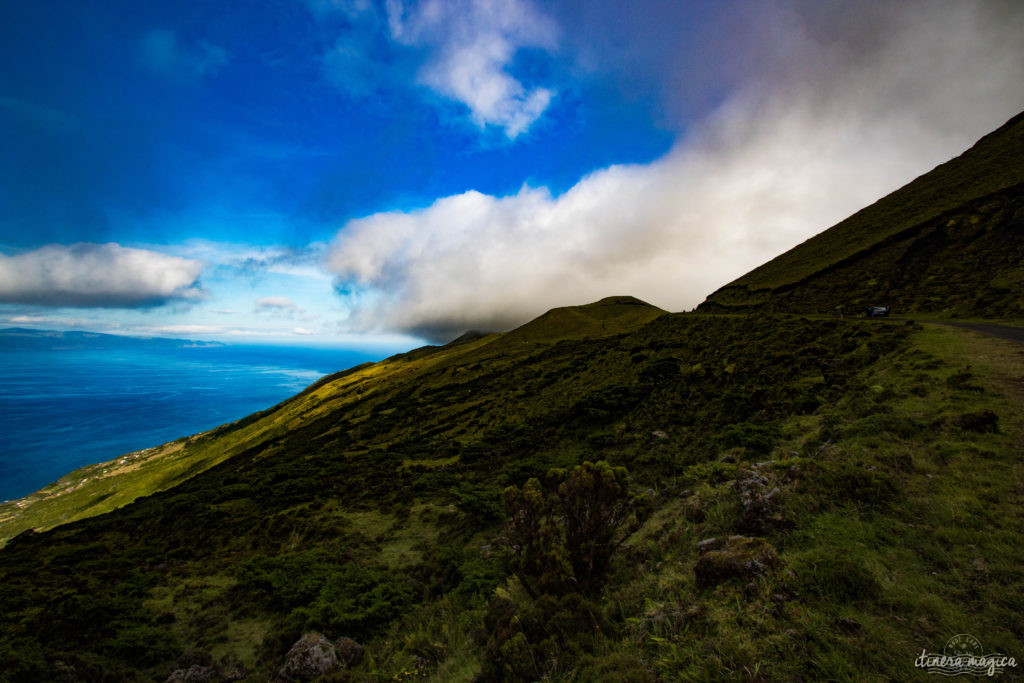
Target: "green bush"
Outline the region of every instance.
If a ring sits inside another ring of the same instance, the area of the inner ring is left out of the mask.
[[[596,463],[586,462],[569,472],[562,469],[550,469],[542,483],[534,477],[521,488],[513,486],[505,489],[504,500],[509,519],[504,530],[505,543],[510,551],[510,566],[527,590],[535,597],[542,593],[560,594],[575,591],[591,594],[600,588],[611,557],[621,542],[620,533],[629,518],[642,511],[628,491],[628,475],[624,467],[613,467],[604,461]]]

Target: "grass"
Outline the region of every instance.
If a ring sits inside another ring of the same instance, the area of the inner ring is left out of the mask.
[[[618,598],[627,602],[636,645],[644,645],[649,666],[667,678],[731,677],[781,679],[809,675],[835,679],[912,679],[921,675],[911,665],[922,648],[937,652],[953,633],[974,633],[989,651],[1013,652],[1020,649],[1022,579],[1011,569],[1024,561],[1024,552],[1013,544],[1024,524],[1014,511],[1024,470],[1021,461],[1021,396],[1007,395],[1000,387],[1024,372],[1024,353],[1008,343],[931,325],[914,337],[914,344],[900,357],[880,364],[863,378],[866,391],[852,393],[836,407],[845,435],[815,460],[792,459],[790,470],[813,464],[825,471],[853,462],[880,470],[896,482],[900,496],[872,503],[861,496],[838,500],[833,489],[814,489],[822,478],[804,474],[793,491],[790,515],[795,527],[769,535],[794,576],[764,579],[752,600],[737,587],[724,586],[710,595],[697,591],[685,569],[694,555],[666,570],[673,555],[662,553],[648,560],[662,568],[644,581],[627,583]],[[729,533],[728,514],[709,514],[696,528],[679,520],[676,503],[649,521],[654,536],[670,539],[672,548],[692,547],[700,537]],[[1002,434],[975,434],[934,426],[967,409],[999,411]],[[949,386],[947,379],[970,360],[979,387]],[[860,429],[883,409],[888,420]],[[885,653],[885,657],[860,658],[861,652]],[[919,396],[921,384],[929,387],[927,397]],[[796,647],[796,636],[809,638]],[[906,433],[908,422],[920,426]]]
[[[970,632],[988,648],[1017,655],[1022,628],[1020,563],[1021,415],[1024,360],[1016,346],[959,328],[889,322],[761,316],[659,315],[611,336],[522,344],[491,334],[447,347],[431,347],[324,381],[275,409],[209,436],[208,450],[220,440],[232,455],[177,485],[108,514],[17,538],[0,552],[0,605],[8,621],[0,642],[0,679],[52,678],[58,660],[83,680],[167,678],[181,653],[200,649],[219,661],[241,662],[255,681],[272,675],[290,646],[306,629],[354,637],[366,647],[365,660],[342,678],[359,681],[546,678],[550,680],[913,679],[920,648],[938,651],[953,633]],[[501,489],[586,460],[629,467],[636,491],[647,491],[653,513],[613,559],[611,571],[598,596],[528,596],[503,563]],[[698,587],[694,572],[700,540],[736,534],[746,519],[738,480],[753,468],[780,494],[759,536],[774,548],[782,563],[763,575]],[[962,417],[994,413],[998,431]],[[140,648],[159,636],[160,648]]]

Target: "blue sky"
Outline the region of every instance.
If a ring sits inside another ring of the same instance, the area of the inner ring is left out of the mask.
[[[0,6],[0,324],[244,341],[409,347],[421,339],[442,340],[470,327],[507,328],[557,305],[581,303],[613,294],[634,294],[669,309],[691,308],[710,291],[943,161],[1024,107],[1021,5],[1011,2],[616,2],[269,0],[247,3],[41,0]]]

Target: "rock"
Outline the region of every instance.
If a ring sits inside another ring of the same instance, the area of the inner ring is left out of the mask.
[[[783,521],[780,515],[775,514],[776,507],[781,491],[777,486],[767,491],[770,480],[752,469],[740,469],[733,484],[738,491],[743,512],[737,529],[744,533],[761,534],[772,527],[780,525]]]
[[[337,669],[339,664],[334,645],[318,632],[312,631],[304,635],[294,644],[286,655],[285,662],[277,674],[277,680],[282,682],[307,681],[330,673]]]
[[[362,660],[364,652],[362,647],[359,643],[352,639],[347,637],[342,637],[335,641],[334,646],[337,658],[341,667],[346,669],[355,666]]]
[[[229,655],[220,661],[220,667],[221,681],[225,683],[242,680],[246,678],[248,674],[247,670],[240,659],[233,655]]]
[[[778,557],[772,545],[762,539],[743,536],[732,536],[707,539],[697,545],[699,556],[694,568],[698,587],[709,587],[734,578],[739,578],[749,581],[765,575],[779,564]]]
[[[750,489],[762,489],[766,487],[769,482],[767,478],[751,469],[741,469],[736,473],[735,486],[742,491]]]
[[[165,683],[209,683],[222,680],[219,669],[215,666],[203,666],[195,664],[185,669],[180,669],[176,670],[166,679]]]
[[[828,451],[832,445],[832,441],[833,440],[829,439],[819,447],[811,457],[817,457]],[[832,389],[837,389],[837,387],[832,387]]]
[[[656,430],[651,432],[651,437],[657,440],[668,440],[669,438],[668,434],[661,430]]]
[[[241,680],[248,674],[240,660],[230,655],[218,664],[211,654],[202,650],[187,650],[179,658],[177,662],[178,668],[167,678],[165,683],[198,683],[215,682],[220,683]]]
[[[721,547],[723,543],[723,539],[718,537],[710,538],[699,542],[697,546],[698,553],[703,554],[711,550]]]

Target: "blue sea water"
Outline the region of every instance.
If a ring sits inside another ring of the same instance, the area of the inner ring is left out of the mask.
[[[324,375],[388,355],[383,352],[256,346],[224,346],[203,348],[0,352],[0,501],[25,496],[81,466],[113,459],[124,453],[151,447],[224,424],[271,406],[291,396]]]

